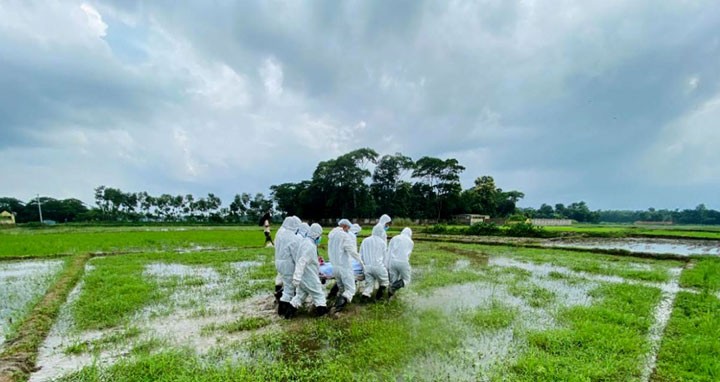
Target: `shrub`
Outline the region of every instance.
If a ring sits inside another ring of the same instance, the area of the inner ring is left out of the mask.
[[[499,227],[493,223],[480,222],[472,225],[466,229],[466,234],[471,235],[483,235],[487,236],[498,235],[502,232]]]
[[[548,232],[541,227],[535,226],[530,223],[523,223],[519,223],[511,224],[505,232],[506,236],[519,237],[544,237],[548,236]]]
[[[442,234],[447,233],[448,230],[447,225],[443,224],[435,224],[435,225],[425,228],[424,231],[425,233],[434,234]]]

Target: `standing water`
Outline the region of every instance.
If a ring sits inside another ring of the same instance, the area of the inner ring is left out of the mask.
[[[598,239],[576,240],[564,240],[551,242],[548,246],[588,248],[609,249],[620,249],[632,252],[638,252],[658,254],[673,254],[686,256],[693,255],[720,255],[720,241],[712,240],[667,239],[641,238],[624,238],[620,239]]]

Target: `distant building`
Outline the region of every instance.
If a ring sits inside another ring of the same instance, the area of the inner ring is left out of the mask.
[[[469,214],[462,214],[458,215],[454,215],[453,218],[454,222],[458,224],[462,224],[471,225],[477,223],[486,222],[491,219],[489,215]]]
[[[637,225],[671,225],[674,223],[671,221],[635,221],[634,224]]]
[[[538,218],[536,219],[529,219],[529,222],[536,226],[568,226],[573,224],[573,221],[570,219],[546,219]]]
[[[15,215],[7,211],[3,211],[1,212],[0,213],[0,225],[14,225],[15,223]]]

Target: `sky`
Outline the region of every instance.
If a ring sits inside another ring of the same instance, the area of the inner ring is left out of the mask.
[[[1,0],[0,9],[0,195],[28,199],[38,193],[58,198],[75,197],[92,204],[94,187],[104,185],[130,191],[204,195],[212,191],[227,204],[236,192],[268,193],[270,185],[309,179],[317,163],[364,146],[383,154],[402,153],[416,159],[425,156],[456,158],[468,169],[461,175],[464,188],[471,187],[475,178],[491,174],[500,188],[525,192],[521,206],[586,201],[592,209],[694,208],[699,202],[720,210],[720,1],[599,0],[357,1],[197,1],[180,4],[170,0],[139,1]]]

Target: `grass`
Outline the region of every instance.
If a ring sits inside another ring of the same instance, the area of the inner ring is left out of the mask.
[[[392,300],[363,305],[353,302],[342,314],[317,319],[302,309],[298,318],[270,325],[276,317],[246,317],[234,302],[261,293],[271,294],[275,272],[272,249],[245,249],[188,253],[150,252],[92,258],[82,289],[70,308],[76,330],[107,330],[96,340],[72,343],[63,352],[96,356],[122,345],[123,355],[110,365],[92,364],[61,378],[65,381],[362,381],[458,379],[451,371],[433,369],[449,359],[449,368],[465,368],[462,377],[475,372],[499,381],[621,381],[637,379],[649,347],[647,336],[661,293],[651,286],[594,282],[589,306],[565,306],[560,295],[532,283],[539,276],[531,269],[495,266],[487,258],[497,256],[538,264],[549,264],[591,274],[622,277],[635,281],[669,282],[671,268],[684,266],[682,261],[646,259],[548,249],[417,242],[411,258],[413,282]],[[717,380],[718,302],[710,292],[702,294],[679,294],[662,349],[655,381]],[[130,229],[79,232],[77,247],[91,247],[86,235],[130,235],[127,243],[106,244],[130,248],[138,242],[141,248],[189,247],[186,237],[205,237],[207,246],[224,246],[236,236],[257,234],[256,240],[264,240],[260,232],[240,230],[146,232]],[[479,281],[524,300],[532,309],[516,308],[489,295],[480,308],[448,310],[443,301],[418,304],[412,299],[423,299],[438,288]],[[163,316],[180,309],[192,317],[204,317],[202,333],[221,339],[209,351],[196,349],[193,342],[183,346],[144,328],[143,320],[172,320],[175,316]],[[712,259],[698,258],[696,267],[682,274],[683,285],[714,291],[719,265]],[[503,357],[488,370],[474,367],[497,349],[486,348],[482,339],[509,337],[518,346],[515,352]],[[152,264],[169,264],[191,272],[178,272],[173,276],[152,277],[145,273]],[[31,241],[59,234],[73,242],[72,231],[6,234]],[[589,280],[563,272],[550,272],[547,278],[584,286]],[[539,317],[550,322],[548,327],[529,326],[527,321]],[[70,291],[85,267],[81,263],[71,284],[58,287]],[[213,315],[238,314],[234,321],[212,320]],[[136,315],[158,308],[157,316]],[[227,336],[225,333],[248,332],[242,336]],[[44,336],[41,332],[34,340],[38,345]],[[218,293],[222,292],[211,299],[202,293]],[[38,330],[49,329],[52,319]],[[319,254],[327,259],[324,247]]]
[[[694,268],[684,270],[680,279],[680,285],[684,287],[692,287],[711,290],[712,291],[720,291],[720,258],[716,257],[698,257],[693,267]]]
[[[503,329],[509,327],[517,315],[517,310],[510,306],[504,304],[498,301],[493,301],[489,308],[479,308],[470,314],[465,319],[476,329],[482,331]]]
[[[117,326],[124,323],[143,307],[164,301],[174,290],[202,285],[203,281],[193,276],[183,278],[177,277],[169,277],[162,280],[157,280],[143,275],[146,266],[152,263],[167,263],[214,267],[220,274],[229,272],[229,263],[234,262],[255,260],[260,257],[266,265],[272,257],[272,249],[248,249],[229,252],[180,253],[152,253],[111,256],[93,259],[91,263],[95,268],[84,277],[84,286],[77,301],[73,306],[73,313],[76,327],[81,330],[107,328]],[[247,278],[237,278],[231,286],[236,300],[248,297],[262,288],[273,288],[268,279],[263,283],[251,284]],[[248,271],[251,277],[266,275],[267,271],[263,265],[261,272],[251,267]],[[191,300],[179,301],[188,308],[200,302]]]
[[[193,227],[189,227],[182,231],[174,230],[162,231],[120,230],[83,232],[44,230],[36,232],[31,230],[22,230],[13,234],[0,233],[0,259],[9,257],[36,256],[98,252],[167,250],[185,248],[192,248],[196,246],[223,248],[233,248],[253,246],[262,246],[264,242],[264,236],[260,230],[201,229]]]
[[[223,331],[229,333],[233,333],[259,329],[268,325],[272,322],[268,319],[263,317],[241,317],[234,321],[221,324],[210,324],[202,328],[203,333],[208,333],[216,331]]]
[[[533,331],[528,334],[528,350],[519,356],[516,362],[503,371],[501,380],[524,381],[624,381],[635,380],[640,376],[642,357],[648,349],[646,334],[652,322],[652,311],[660,296],[660,291],[655,288],[621,284],[601,286],[592,293],[600,301],[589,308],[579,306],[562,309],[556,318],[561,322],[562,328],[540,331]]]
[[[390,303],[370,305],[363,309],[362,315],[351,315],[335,319],[304,319],[286,324],[285,330],[256,335],[248,342],[246,351],[263,362],[237,362],[233,364],[222,361],[208,362],[189,350],[175,349],[143,355],[131,360],[124,360],[104,370],[93,365],[64,378],[63,381],[137,381],[141,380],[244,381],[314,381],[330,379],[334,381],[356,381],[361,374],[364,381],[377,381],[393,379],[406,362],[414,357],[428,352],[445,350],[457,347],[460,340],[459,333],[446,323],[443,315],[433,311],[427,311],[416,317],[404,316],[406,309],[402,303],[396,300]]]
[[[695,294],[681,291],[676,298],[674,310],[667,326],[658,357],[657,366],[651,380],[657,382],[683,381],[694,382],[708,382],[720,380],[720,314],[720,299],[708,293]]]

